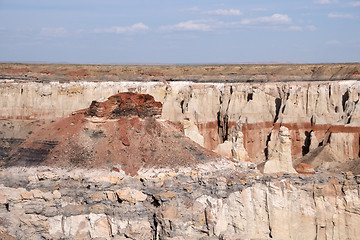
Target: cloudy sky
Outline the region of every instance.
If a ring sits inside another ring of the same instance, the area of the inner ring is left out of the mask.
[[[130,0],[63,0],[59,1],[49,0],[0,0],[0,62],[47,62],[121,64],[151,63],[156,64],[246,63],[263,63],[280,62],[303,63],[339,62],[360,62],[360,0],[271,0]]]

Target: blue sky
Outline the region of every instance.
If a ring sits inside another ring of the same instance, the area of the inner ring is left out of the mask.
[[[211,0],[127,0],[63,0],[59,1],[49,0],[0,0],[0,62],[98,63],[103,64],[192,64],[215,63],[260,63],[281,62],[304,63],[343,62],[360,62],[360,0],[304,0],[300,1],[262,0],[231,0],[227,1]]]

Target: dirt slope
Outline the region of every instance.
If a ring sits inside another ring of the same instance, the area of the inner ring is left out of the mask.
[[[5,166],[34,166],[45,165],[57,167],[109,168],[120,167],[128,174],[135,175],[141,167],[184,167],[203,162],[214,160],[219,156],[203,148],[184,136],[180,128],[171,122],[156,119],[161,113],[161,103],[155,102],[153,97],[146,94],[120,93],[111,97],[105,102],[92,102],[90,108],[78,111],[65,118],[59,119],[43,126],[34,132],[29,139],[12,151]]]

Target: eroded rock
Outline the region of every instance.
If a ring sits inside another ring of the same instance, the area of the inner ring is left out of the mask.
[[[23,143],[13,150],[6,162],[6,166],[39,166],[72,167],[101,168],[113,169],[117,165],[125,174],[136,175],[141,168],[162,167],[169,167],[174,168],[194,165],[202,162],[213,161],[220,158],[212,152],[202,147],[202,138],[196,126],[192,123],[185,129],[185,133],[198,142],[199,145],[184,136],[179,126],[175,123],[157,119],[161,114],[162,104],[149,95],[126,92],[113,95],[103,102],[92,102],[90,108],[79,111],[57,121],[42,125]],[[59,178],[54,172],[45,171],[37,174],[31,181],[42,181]],[[116,177],[107,178],[99,175],[94,181],[105,181],[111,184],[117,184],[120,179]],[[45,195],[50,197],[49,192]]]
[[[246,239],[267,239],[270,235],[277,239],[314,239],[323,237],[334,238],[339,234],[346,239],[356,239],[359,233],[358,226],[360,222],[358,177],[350,172],[329,178],[329,175],[316,173],[307,176],[283,174],[261,176],[244,161],[237,169],[224,169],[220,164],[216,170],[197,173],[196,177],[183,169],[170,177],[160,180],[156,177],[143,177],[140,185],[137,177],[124,177],[119,184],[123,187],[117,191],[118,196],[114,199],[114,186],[105,182],[95,183],[88,178],[78,179],[69,177],[76,175],[76,171],[62,172],[53,168],[52,172],[58,172],[59,179],[42,181],[41,189],[55,195],[53,188],[55,183],[61,193],[61,197],[45,200],[36,198],[28,199],[21,198],[21,193],[32,192],[39,186],[35,183],[29,182],[21,189],[9,187],[10,179],[15,171],[0,170],[0,179],[4,186],[0,186],[0,193],[16,194],[20,197],[12,197],[0,205],[0,228],[8,235],[20,239],[38,239],[42,238],[53,239],[137,239],[141,240],[156,239],[234,239],[238,237]],[[26,170],[18,167],[18,172],[25,176],[33,174],[34,169]],[[82,169],[84,175],[98,175],[91,170]],[[102,196],[96,202],[90,200],[93,195]],[[161,185],[156,187],[155,181],[160,181]]]
[[[264,173],[296,173],[296,172],[292,165],[291,144],[290,138],[290,133],[286,127],[282,126],[279,131],[278,135],[278,139],[273,145],[269,147],[269,160],[265,164],[264,169]]]

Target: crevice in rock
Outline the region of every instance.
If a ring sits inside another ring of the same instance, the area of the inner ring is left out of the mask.
[[[309,154],[311,142],[311,132],[313,131],[308,132],[310,131],[305,131],[305,138],[304,145],[302,147],[302,156],[305,156],[308,152]]]
[[[9,203],[7,203],[6,202],[5,207],[8,212],[10,212],[10,208]]]
[[[253,93],[248,93],[247,96],[247,102],[250,102],[248,101],[253,100]]]
[[[347,121],[347,124],[350,124],[351,120],[351,116],[350,116]]]
[[[269,208],[268,203],[269,205],[269,199],[268,192],[265,191],[265,210],[267,214],[267,219],[269,231],[269,238],[272,238],[272,230],[270,220],[270,215]]]
[[[310,119],[310,123],[312,128],[314,127],[315,123],[314,119],[314,115],[312,115]]]
[[[264,150],[265,158],[265,160],[268,160],[268,156],[269,152],[268,145],[271,140],[271,131],[267,136],[266,142],[266,146]]]
[[[182,113],[183,115],[185,111],[184,110],[184,101],[183,99],[180,103]]]
[[[285,99],[287,99],[283,102],[285,102],[282,108],[281,113],[284,113],[286,105],[287,100],[289,99],[290,93],[285,93]]]
[[[276,107],[275,111],[277,112],[275,112],[274,123],[277,122],[279,115],[280,110],[282,102],[281,98],[276,98],[275,101],[275,109]]]
[[[326,139],[325,137],[325,142],[326,144],[330,144],[331,140],[330,141],[331,137],[331,134],[333,133],[330,132],[327,137]]]
[[[286,105],[285,103],[282,108],[281,113],[285,113],[284,112]]]
[[[158,239],[159,231],[158,233],[158,228],[159,224],[156,217],[156,215],[154,212],[152,219],[153,217],[153,225],[154,229],[153,229],[154,231],[153,240],[157,240]]]
[[[347,90],[342,96],[342,103],[343,111],[345,111],[346,107],[346,102],[348,101],[349,97],[349,91]]]
[[[228,116],[226,113],[223,117],[220,112],[220,110],[217,114],[217,121],[218,133],[223,143],[224,142],[227,140],[228,140],[228,133],[229,129],[228,124]]]
[[[159,199],[158,201],[157,199],[153,197],[153,202],[152,200],[151,204],[156,207],[160,207],[161,203],[160,205]]]
[[[359,136],[358,144],[359,146],[358,157],[360,157],[360,134]]]

